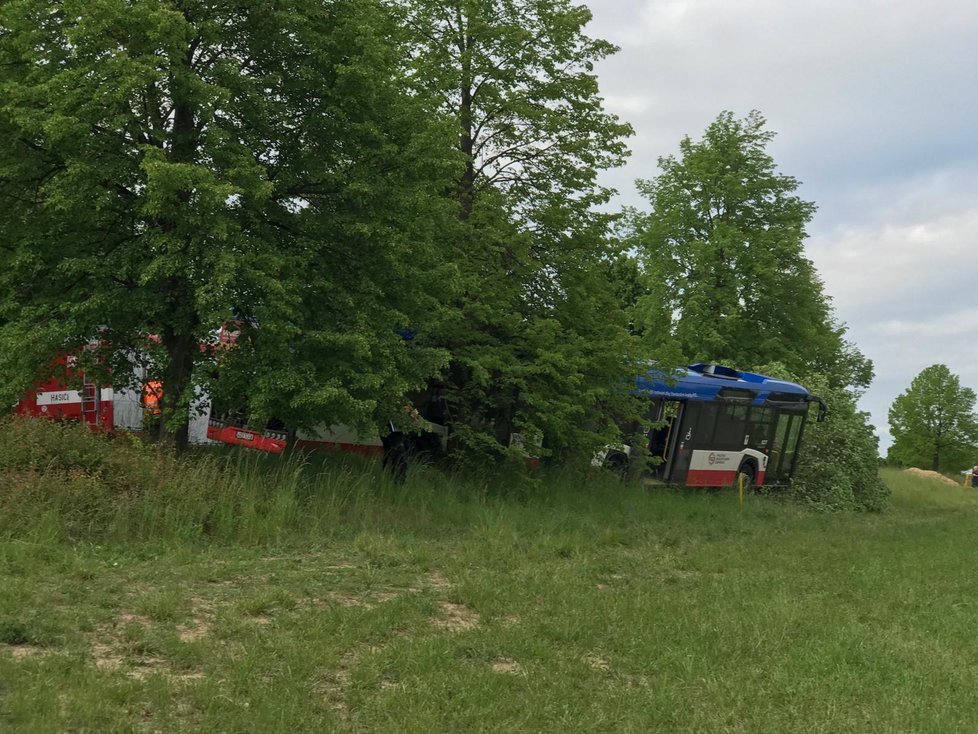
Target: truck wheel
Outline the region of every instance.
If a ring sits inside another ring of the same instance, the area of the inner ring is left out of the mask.
[[[383,462],[383,467],[395,482],[402,483],[406,478],[412,452],[412,446],[410,438],[400,433],[394,433],[383,440],[384,449]]]
[[[624,477],[628,470],[629,459],[624,453],[616,452],[608,455],[605,460],[604,465],[606,468],[618,475]]]

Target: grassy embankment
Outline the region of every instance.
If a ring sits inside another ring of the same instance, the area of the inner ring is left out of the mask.
[[[888,471],[894,493],[891,510],[883,515],[823,515],[755,496],[739,507],[734,493],[692,494],[625,486],[598,478],[582,485],[558,479],[523,494],[419,472],[403,487],[392,486],[372,470],[357,466],[276,464],[220,458],[179,465],[147,451],[94,450],[90,438],[72,432],[46,439],[0,425],[0,731],[24,732],[577,731],[843,732],[972,731],[978,722],[978,586],[973,545],[978,534],[978,493]]]

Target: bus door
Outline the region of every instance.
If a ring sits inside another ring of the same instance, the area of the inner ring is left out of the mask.
[[[786,482],[793,473],[795,458],[800,441],[804,422],[806,417],[805,413],[781,409],[779,413],[773,441],[770,448],[770,459],[768,471],[768,475],[775,482]]]
[[[783,454],[781,472],[786,479],[790,479],[794,471],[796,455],[800,444],[806,416],[804,413],[792,415],[792,420],[787,432]]]
[[[687,401],[682,406],[672,431],[672,437],[669,449],[670,455],[665,477],[666,481],[675,484],[685,484],[694,449],[709,444],[717,418],[718,405],[714,403]]]
[[[649,414],[653,427],[647,431],[648,442],[647,447],[651,458],[659,460],[651,466],[652,475],[658,479],[662,479],[668,467],[668,461],[671,454],[675,434],[674,427],[678,425],[677,418],[683,404],[678,401],[659,398],[653,402]]]

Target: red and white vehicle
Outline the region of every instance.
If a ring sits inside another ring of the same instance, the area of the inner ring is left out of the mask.
[[[104,388],[84,379],[77,389],[68,389],[68,382],[52,378],[37,387],[36,391],[27,394],[15,407],[14,414],[47,417],[59,420],[72,420],[85,423],[95,428],[112,428],[115,422],[114,407],[114,391],[110,388]]]
[[[41,382],[18,402],[13,411],[17,415],[82,422],[96,430],[113,431],[142,431],[147,423],[147,418],[156,412],[162,386],[149,378],[144,368],[134,363],[131,383],[139,385],[138,389],[118,389],[94,383],[76,367],[76,357],[68,356],[57,359],[52,371],[61,375]],[[214,415],[209,395],[200,394],[192,405],[189,414],[188,441],[195,445],[231,444],[271,453],[281,453],[288,446],[288,434],[281,425],[250,426],[238,411]],[[310,450],[335,450],[377,457],[385,456],[385,440],[379,432],[364,436],[347,426],[325,424],[310,430],[296,430],[295,447]],[[412,425],[406,435],[423,437],[422,445],[445,448],[449,431],[446,426],[423,417],[412,407],[406,407],[405,424]],[[236,332],[221,328],[216,344],[224,346],[234,343]],[[401,434],[392,424],[390,434]],[[211,344],[201,349],[212,349]],[[392,442],[387,440],[389,451]]]
[[[754,373],[737,371],[721,365],[695,364],[678,374],[665,374],[652,370],[636,379],[636,392],[649,400],[649,417],[658,427],[646,433],[648,454],[660,460],[650,471],[653,477],[666,483],[694,487],[721,487],[734,485],[742,478],[746,485],[787,485],[793,475],[811,404],[819,405],[816,421],[824,420],[826,409],[825,402],[800,385]],[[632,460],[632,448],[628,446],[609,446],[595,456],[591,464],[624,471]]]
[[[154,383],[145,381],[145,370],[134,366],[135,380],[142,385],[142,389],[119,389],[99,384],[91,379],[75,366],[75,357],[69,356],[56,359],[54,371],[64,376],[48,378],[26,393],[14,407],[13,413],[17,415],[79,422],[101,431],[140,431],[145,427],[146,415],[155,412]],[[191,442],[198,444],[207,442],[207,421],[200,418],[199,411],[192,411],[189,434]]]

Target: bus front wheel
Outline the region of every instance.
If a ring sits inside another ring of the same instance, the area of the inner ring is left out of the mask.
[[[742,478],[743,483],[743,487],[746,491],[754,488],[756,477],[756,470],[753,463],[749,462],[743,462],[738,471],[737,482]]]

